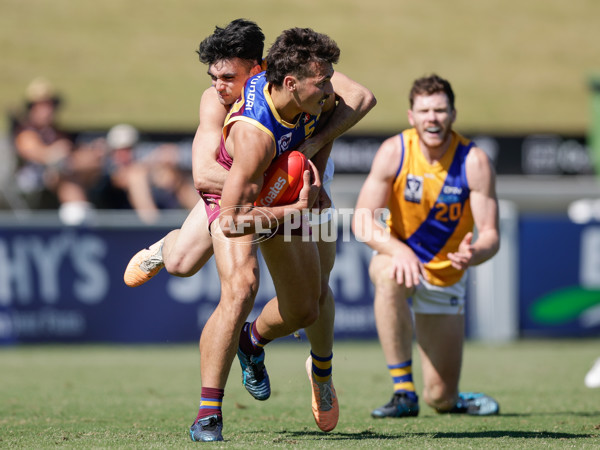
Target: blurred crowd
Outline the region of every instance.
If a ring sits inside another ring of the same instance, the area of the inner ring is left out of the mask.
[[[130,124],[117,124],[105,134],[81,141],[60,129],[57,120],[57,114],[63,105],[63,100],[50,82],[43,78],[36,78],[26,88],[24,105],[18,110],[9,113],[9,124],[8,149],[14,162],[12,170],[0,180],[0,186],[11,208],[44,209],[56,209],[63,222],[74,225],[83,222],[97,209],[134,209],[142,221],[153,224],[160,216],[162,209],[191,209],[198,200],[190,172],[182,163],[182,157],[179,147],[174,143],[163,143],[141,155],[135,149],[140,143],[140,132]]]

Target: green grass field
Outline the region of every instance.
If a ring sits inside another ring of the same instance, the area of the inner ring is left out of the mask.
[[[310,408],[310,388],[303,368],[309,345],[305,341],[270,344],[267,354],[267,365],[272,381],[273,395],[267,402],[257,402],[241,387],[239,366],[234,362],[224,401],[224,444],[200,444],[189,441],[188,428],[196,414],[200,391],[198,354],[196,345],[158,346],[21,346],[0,349],[0,448],[192,448],[199,445],[233,448],[502,448],[520,449],[541,448],[598,448],[600,444],[600,390],[585,389],[582,379],[595,358],[600,356],[600,340],[545,340],[496,345],[469,342],[466,346],[461,387],[465,390],[483,390],[501,402],[501,415],[490,417],[437,415],[423,404],[419,418],[380,420],[370,418],[370,410],[389,400],[391,388],[379,346],[376,342],[337,342],[335,349],[334,379],[340,402],[340,422],[333,432],[324,435],[315,425]],[[420,389],[420,373],[416,364],[416,385]]]
[[[248,1],[152,0],[26,0],[0,0],[0,49],[3,64],[0,73],[0,107],[3,111],[21,103],[27,83],[40,74],[50,78],[68,99],[60,118],[67,127],[107,127],[124,120],[146,129],[196,130],[199,95],[210,82],[195,52],[200,41],[214,30],[214,25],[223,25],[240,16],[256,21],[265,31],[267,49],[281,31],[292,26],[311,27],[334,37],[342,51],[338,69],[370,88],[378,98],[378,106],[352,131],[393,133],[406,126],[407,94],[413,79],[435,71],[451,80],[457,94],[458,130],[519,133],[542,131],[584,133],[589,121],[589,76],[600,71],[598,44],[600,40],[600,2],[593,0],[491,0],[476,2],[469,0],[415,2],[392,0],[343,0],[288,2],[273,0]]]

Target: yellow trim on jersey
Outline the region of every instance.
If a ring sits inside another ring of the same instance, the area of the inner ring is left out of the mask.
[[[302,114],[299,115],[296,124],[292,124],[282,119],[274,104],[271,96],[269,91],[269,87],[271,84],[267,82],[263,89],[264,97],[275,119],[282,125],[287,128],[294,129],[296,126],[302,115]]]
[[[424,267],[429,277],[428,281],[432,284],[440,286],[449,286],[459,281],[464,272],[451,266],[447,253],[457,251],[459,244],[467,233],[473,230],[474,223],[468,197],[461,203],[458,197],[456,201],[448,200],[448,194],[441,195],[454,160],[459,146],[466,147],[470,146],[470,141],[457,133],[453,132],[448,150],[440,160],[430,164],[423,155],[416,130],[412,128],[402,132],[399,145],[404,146],[398,174],[392,185],[392,191],[388,204],[390,214],[387,224],[391,235],[412,246],[414,251],[425,252],[433,257],[428,261],[424,261]],[[446,235],[440,231],[444,225],[455,227]],[[423,232],[429,227],[437,232],[436,236]],[[469,187],[460,185],[462,192]],[[428,248],[436,248],[432,253]],[[446,199],[440,200],[444,195]]]
[[[275,145],[275,138],[271,130],[267,128],[262,124],[256,120],[245,116],[234,116],[228,123],[228,129],[234,122],[241,121],[250,124],[264,132],[270,136]]]

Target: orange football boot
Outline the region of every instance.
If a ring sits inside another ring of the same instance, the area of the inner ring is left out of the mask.
[[[306,368],[312,390],[312,409],[316,424],[322,431],[327,432],[331,431],[336,427],[339,416],[339,407],[336,392],[331,379],[323,383],[315,381],[312,376],[312,358],[309,356],[306,362]]]
[[[145,283],[153,277],[165,266],[162,257],[162,247],[164,238],[147,248],[142,250],[141,250],[132,257],[128,264],[124,274],[124,281],[127,286],[132,287],[136,287]]]

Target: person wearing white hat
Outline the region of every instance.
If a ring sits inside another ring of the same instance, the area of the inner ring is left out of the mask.
[[[119,124],[112,127],[107,134],[107,144],[112,150],[127,148],[132,148],[139,142],[139,133],[136,128],[128,124]]]
[[[107,133],[106,140],[109,151],[109,166],[108,171],[113,187],[125,193],[130,207],[134,209],[141,220],[147,223],[156,222],[160,216],[160,209],[186,208],[190,209],[195,205],[197,196],[190,177],[186,177],[184,172],[178,167],[179,151],[176,145],[167,143],[159,145],[145,159],[136,159],[134,151],[140,140],[140,132],[130,124],[122,123],[114,126]]]

